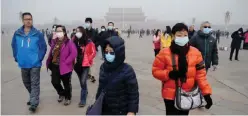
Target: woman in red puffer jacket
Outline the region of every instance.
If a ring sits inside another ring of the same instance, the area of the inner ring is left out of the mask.
[[[83,27],[82,28],[81,26],[76,29],[76,33],[72,40],[73,40],[76,46],[78,51],[78,55],[76,59],[76,64],[74,65],[74,69],[78,76],[80,81],[81,89],[81,96],[79,104],[79,107],[84,107],[86,103],[87,93],[88,95],[87,84],[87,80],[90,69],[90,68],[93,64],[94,57],[96,56],[96,51],[94,43],[89,39],[88,38],[85,31]]]

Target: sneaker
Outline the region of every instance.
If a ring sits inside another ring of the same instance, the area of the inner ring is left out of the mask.
[[[63,101],[64,97],[65,96],[59,96],[58,101],[59,103]]]
[[[27,101],[27,105],[31,105],[31,104],[30,100],[28,103]]]
[[[65,99],[64,105],[66,105],[64,106],[70,105],[71,101],[72,100]]]
[[[80,107],[84,107],[86,105],[80,102],[78,105]]]
[[[33,112],[34,113],[36,111],[37,107],[35,106],[30,106],[29,111]]]
[[[96,80],[94,76],[91,76],[91,81],[93,84]]]

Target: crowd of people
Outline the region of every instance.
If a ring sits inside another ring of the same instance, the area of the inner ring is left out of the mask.
[[[44,33],[46,33],[48,43],[51,49],[46,60],[46,66],[51,72],[51,82],[58,95],[57,101],[64,104],[65,106],[70,105],[72,96],[71,77],[74,70],[77,75],[81,86],[80,98],[78,101],[78,107],[85,107],[86,105],[88,91],[87,86],[87,79],[90,78],[93,83],[96,81],[95,77],[90,73],[99,45],[102,52],[102,58],[103,62],[100,67],[99,76],[99,83],[96,95],[96,101],[104,96],[101,105],[102,109],[100,114],[105,115],[136,115],[139,110],[139,96],[138,81],[134,70],[132,66],[125,62],[125,46],[124,41],[121,37],[118,28],[114,28],[114,22],[108,22],[107,27],[102,26],[100,32],[92,27],[93,22],[92,18],[86,18],[84,26],[79,26],[73,30],[72,34],[68,36],[68,31],[64,25],[53,25],[51,33],[47,31],[42,33],[33,26],[33,18],[31,14],[27,12],[22,14],[23,26],[18,29],[14,34],[12,41],[12,48],[14,58],[21,70],[22,78],[24,85],[29,93],[29,99],[27,103],[31,112],[35,112],[39,104],[40,90],[40,73],[42,62],[47,51],[47,46],[44,37]],[[211,98],[212,90],[210,85],[207,80],[206,76],[208,69],[212,66],[216,71],[218,63],[218,54],[217,41],[212,35],[211,24],[207,21],[201,24],[200,31],[195,31],[193,26],[188,27],[183,23],[176,23],[173,27],[167,26],[164,32],[158,29],[152,31],[155,57],[152,69],[152,75],[162,82],[162,95],[166,108],[166,115],[188,115],[190,110],[194,108],[202,107],[202,103],[193,108],[192,101],[187,104],[190,108],[183,109],[185,104],[180,104],[183,102],[178,102],[178,98],[184,95],[176,94],[180,88],[186,92],[190,92],[196,84],[199,89],[196,94],[200,94],[199,101],[205,99],[206,103],[205,108],[209,109],[213,103]],[[235,49],[236,55],[235,59],[238,60],[238,52],[241,41],[245,36],[248,43],[248,32],[244,33],[242,28],[232,34],[232,48],[230,56],[230,60]],[[140,37],[147,31],[142,29]],[[130,29],[127,33],[131,33]],[[61,80],[64,85],[62,87]],[[92,107],[86,111],[91,110]]]

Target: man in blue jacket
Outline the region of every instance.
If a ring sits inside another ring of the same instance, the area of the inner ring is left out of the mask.
[[[12,41],[12,46],[13,54],[15,61],[19,64],[17,65],[21,68],[22,78],[24,85],[28,91],[29,93],[29,100],[26,105],[30,105],[29,111],[34,112],[35,112],[38,105],[39,105],[40,85],[40,70],[42,65],[42,61],[46,53],[47,47],[44,37],[40,31],[33,27],[33,21],[31,13],[23,13],[22,16],[23,26],[15,32]]]

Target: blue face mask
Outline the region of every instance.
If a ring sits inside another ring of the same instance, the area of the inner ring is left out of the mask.
[[[106,60],[111,63],[114,61],[115,57],[115,55],[111,55],[110,53],[106,53],[105,56]]]
[[[188,36],[184,37],[176,37],[175,40],[175,44],[179,45],[180,46],[185,46],[189,41],[189,40]]]
[[[85,26],[85,28],[90,28],[90,23],[86,23]]]
[[[108,26],[108,30],[113,30],[113,26]]]
[[[213,30],[210,28],[203,28],[203,33],[208,34]]]

